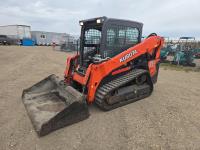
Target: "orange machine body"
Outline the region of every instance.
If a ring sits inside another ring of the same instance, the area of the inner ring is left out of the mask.
[[[93,102],[95,97],[95,93],[99,85],[104,78],[110,74],[114,75],[123,72],[128,71],[130,68],[126,66],[127,63],[133,60],[146,53],[150,54],[151,56],[156,50],[156,54],[155,59],[151,60],[148,61],[149,72],[151,77],[156,73],[156,64],[159,63],[160,59],[160,49],[161,49],[164,42],[163,38],[159,36],[151,36],[140,43],[134,46],[129,48],[121,53],[113,57],[106,61],[99,64],[90,64],[86,71],[85,75],[81,75],[74,70],[72,71],[71,65],[69,64],[74,63],[76,69],[80,66],[77,62],[79,55],[77,55],[68,58],[66,63],[65,78],[65,80],[68,84],[70,80],[73,80],[79,83],[87,88],[87,100],[88,104]],[[124,68],[120,69],[117,68],[122,67],[125,66]]]

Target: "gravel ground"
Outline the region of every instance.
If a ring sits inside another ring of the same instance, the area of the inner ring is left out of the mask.
[[[160,69],[158,82],[155,86],[153,94],[147,98],[125,106],[108,112],[103,112],[94,106],[89,106],[91,115],[89,119],[83,121],[56,131],[44,137],[40,138],[36,134],[28,117],[21,99],[22,90],[30,86],[50,74],[56,74],[62,77],[64,72],[66,55],[70,55],[63,52],[53,51],[51,47],[19,47],[9,46],[5,47],[1,46],[0,49],[0,134],[0,149],[3,150],[57,150],[65,149],[69,150],[73,149],[90,150],[108,150],[112,149],[119,150],[125,150],[164,149],[168,150],[200,149],[200,72],[192,72],[178,71],[167,69]]]

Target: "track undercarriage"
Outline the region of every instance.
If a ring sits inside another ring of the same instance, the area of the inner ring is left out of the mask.
[[[153,89],[153,85],[150,79],[150,77],[147,71],[142,69],[136,69],[120,77],[100,86],[97,91],[95,97],[95,101],[98,106],[102,109],[105,110],[109,110],[128,104],[143,98],[147,97],[151,94]]]

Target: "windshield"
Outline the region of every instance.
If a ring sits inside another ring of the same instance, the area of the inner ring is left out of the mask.
[[[89,46],[90,44],[93,45],[95,44],[96,45],[100,44],[101,36],[101,31],[97,29],[92,29],[94,28],[85,30],[85,43],[83,43]]]
[[[98,53],[99,53],[100,46],[101,40],[101,28],[100,26],[96,26],[94,27],[93,25],[93,27],[85,29],[84,34],[83,52],[85,54],[89,52],[94,53],[91,55],[94,55]]]

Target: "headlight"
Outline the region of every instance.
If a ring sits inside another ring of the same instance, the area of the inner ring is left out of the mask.
[[[96,20],[97,24],[101,23],[101,19],[98,19]]]
[[[85,24],[82,22],[79,23],[81,27],[82,26]]]

